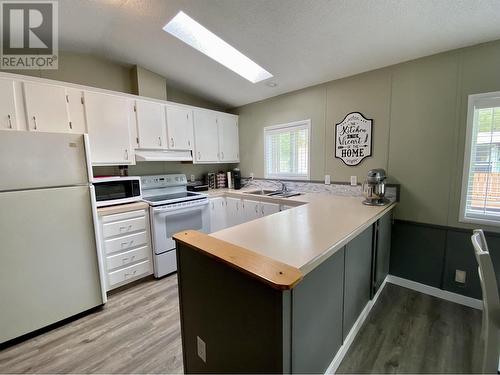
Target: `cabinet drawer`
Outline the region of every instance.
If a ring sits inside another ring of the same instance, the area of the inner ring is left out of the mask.
[[[137,218],[126,220],[110,223],[103,224],[103,234],[104,238],[107,238],[115,236],[134,232],[142,230],[145,230],[146,226],[146,218],[143,216]]]
[[[119,267],[123,267],[128,265],[139,261],[148,260],[151,253],[151,248],[148,246],[145,246],[115,255],[106,258],[107,271],[115,269]]]
[[[145,216],[146,214],[146,210],[134,210],[136,211],[132,211],[115,214],[108,215],[102,216],[102,221],[103,223],[107,223],[121,221],[138,217]]]
[[[106,254],[109,254],[120,251],[125,251],[138,246],[144,245],[148,243],[147,232],[143,231],[144,232],[137,233],[116,238],[110,239],[104,241],[104,245]]]
[[[152,273],[151,262],[148,260],[143,262],[133,265],[129,267],[112,272],[108,273],[108,280],[110,288],[116,285],[124,282],[128,280],[136,278],[140,276],[144,276]]]

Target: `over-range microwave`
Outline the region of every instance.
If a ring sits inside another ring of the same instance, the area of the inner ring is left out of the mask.
[[[97,177],[92,180],[95,190],[96,206],[100,207],[121,204],[134,202],[142,200],[141,182],[140,177]]]

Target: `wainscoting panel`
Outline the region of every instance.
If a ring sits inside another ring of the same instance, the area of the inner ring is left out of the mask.
[[[474,298],[481,299],[482,295],[477,268],[477,263],[474,254],[474,250],[470,239],[471,232],[448,230],[446,248],[445,265],[442,289]],[[466,271],[466,277],[465,284],[459,283],[455,281],[455,270],[461,270]]]
[[[391,257],[390,262],[390,274],[396,276],[439,288],[441,287],[446,243],[446,231],[440,229],[402,221],[396,220],[392,229]]]
[[[476,299],[482,299],[476,262],[470,238],[472,230],[396,220],[393,225],[391,252],[390,274],[399,277]],[[500,234],[485,232],[497,278],[498,285],[500,285]],[[455,273],[457,269],[467,272],[465,284],[455,282]]]

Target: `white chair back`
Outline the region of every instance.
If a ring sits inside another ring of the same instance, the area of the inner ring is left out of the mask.
[[[499,346],[500,320],[500,301],[496,277],[484,233],[482,230],[478,229],[473,232],[471,239],[475,251],[475,255],[478,263],[478,270],[483,298],[483,321],[482,334],[485,343],[482,369],[483,373],[497,373],[500,349]]]

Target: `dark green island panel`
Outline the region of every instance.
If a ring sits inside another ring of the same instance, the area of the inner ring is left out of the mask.
[[[180,240],[176,234],[184,372],[190,373],[325,373],[357,319],[370,300],[370,293],[381,284],[387,274],[389,264],[391,211],[334,253],[297,283],[289,288],[269,282],[231,264],[231,257],[221,260],[212,252],[215,242],[222,251],[229,251],[232,245],[210,237],[210,248],[202,249],[199,241],[194,245],[187,240]],[[245,257],[244,249],[234,259]],[[201,358],[204,351],[205,361]]]

